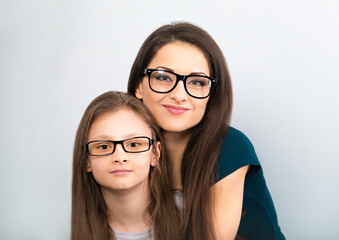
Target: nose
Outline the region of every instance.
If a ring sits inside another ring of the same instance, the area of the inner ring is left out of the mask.
[[[170,92],[170,97],[176,101],[179,102],[187,100],[188,96],[188,95],[185,89],[184,82],[185,81],[180,81],[176,84],[178,85]]]
[[[128,161],[128,157],[121,144],[117,144],[114,152],[112,155],[112,160],[113,164],[120,164],[127,163]]]

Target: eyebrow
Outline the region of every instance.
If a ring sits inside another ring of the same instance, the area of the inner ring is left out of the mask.
[[[152,137],[147,136],[150,134],[142,133],[132,133],[130,134],[124,135],[123,139],[115,139],[111,137],[113,136],[105,135],[100,135],[96,136],[91,139],[88,140],[88,142],[92,141],[101,140],[111,140],[115,141],[129,139],[127,138],[140,137],[144,137],[144,136],[148,137],[152,139]]]
[[[164,66],[159,66],[155,68],[157,69],[161,68],[161,69],[173,72],[176,72],[172,69]],[[202,72],[192,72],[189,74],[187,75],[201,75],[208,76],[206,73]]]

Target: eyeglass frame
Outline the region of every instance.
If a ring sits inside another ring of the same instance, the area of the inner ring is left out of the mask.
[[[185,90],[188,95],[194,98],[201,99],[207,98],[211,93],[212,90],[217,82],[217,80],[216,78],[203,75],[194,74],[190,75],[181,75],[168,70],[160,69],[151,69],[145,68],[144,71],[144,75],[148,74],[148,80],[149,86],[151,90],[157,93],[168,93],[174,90],[178,83],[178,82],[182,80],[183,81]],[[151,74],[156,71],[161,71],[170,73],[176,76],[176,81],[173,87],[169,90],[165,92],[159,91],[154,90],[151,86],[150,80],[151,82]],[[211,79],[211,85],[210,90],[207,96],[202,97],[198,97],[191,94],[189,92],[187,89],[186,85],[186,81],[188,77],[204,77],[209,79],[210,81]]]
[[[155,140],[150,138],[146,136],[137,136],[139,137],[134,137],[122,140],[112,141],[114,140],[96,140],[88,142],[85,146],[86,146],[87,153],[91,156],[105,156],[113,154],[115,151],[117,143],[118,144],[120,144],[125,152],[128,153],[140,153],[149,151],[151,147],[155,142]],[[126,150],[123,143],[128,140],[134,139],[136,138],[147,138],[149,141],[149,145],[148,149],[140,151],[133,152],[129,151]],[[91,154],[89,148],[89,144],[90,144],[94,142],[109,142],[113,143],[113,149],[111,153],[103,154],[101,155]]]

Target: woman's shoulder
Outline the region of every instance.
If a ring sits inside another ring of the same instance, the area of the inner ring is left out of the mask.
[[[245,134],[234,128],[230,127],[225,137],[220,153],[218,165],[218,181],[226,177],[243,166],[250,165],[249,171],[247,173],[245,179],[243,202],[243,215],[239,226],[238,235],[241,237],[248,239],[285,239],[279,227],[276,213],[273,202],[265,181],[261,167],[253,146],[251,142]]]
[[[231,173],[244,166],[249,165],[253,166],[257,166],[256,168],[252,168],[257,170],[260,168],[260,164],[252,144],[248,137],[238,129],[232,127],[228,127],[230,128],[225,136],[224,141],[221,148],[218,165],[219,180],[225,177]]]
[[[225,136],[223,146],[223,148],[227,148],[235,150],[239,150],[239,149],[247,151],[253,151],[253,147],[251,142],[245,134],[239,130],[233,127],[229,127],[229,129]]]

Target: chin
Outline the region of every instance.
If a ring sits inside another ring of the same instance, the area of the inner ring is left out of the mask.
[[[127,190],[131,188],[132,186],[124,184],[120,184],[122,185],[118,185],[114,186],[114,189],[117,190]]]
[[[170,126],[161,126],[161,129],[166,132],[181,133],[186,132],[190,132],[192,128],[190,125],[190,127],[186,127]]]

